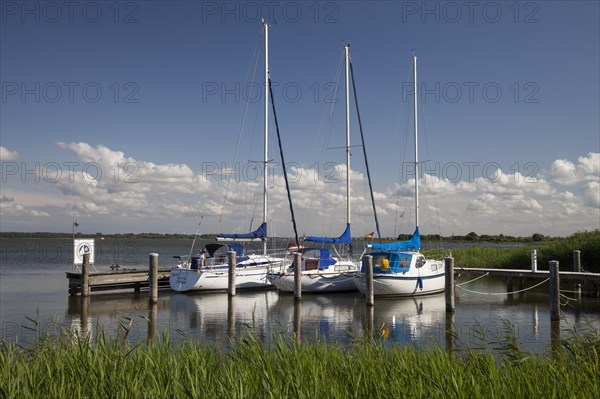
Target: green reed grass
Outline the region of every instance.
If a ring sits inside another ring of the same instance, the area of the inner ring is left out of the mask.
[[[583,269],[590,272],[600,273],[600,230],[577,233],[569,237],[556,240],[536,243],[529,243],[525,246],[512,248],[501,248],[472,246],[452,249],[452,254],[455,259],[455,264],[460,267],[507,268],[530,268],[531,251],[536,248],[539,269],[547,269],[549,260],[558,260],[560,264],[560,269],[571,271],[573,263],[573,250],[579,250]]]
[[[250,333],[235,341],[226,349],[204,346],[187,341],[175,345],[166,333],[155,343],[132,346],[121,334],[111,338],[99,333],[94,339],[67,331],[53,336],[46,336],[26,348],[6,341],[0,344],[0,397],[5,398],[373,398],[428,397],[500,398],[567,397],[579,398],[600,397],[600,334],[596,331],[578,335],[564,342],[561,350],[545,355],[531,355],[509,346],[510,356],[498,356],[497,352],[468,350],[451,353],[436,347],[423,348],[385,345],[372,340],[357,339],[349,347],[324,342],[298,343],[293,339],[278,338],[267,346]]]

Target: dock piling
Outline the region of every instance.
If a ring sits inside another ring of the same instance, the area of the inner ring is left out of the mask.
[[[294,278],[294,299],[297,301],[301,300],[302,291],[301,284],[301,253],[297,252],[293,255]]]
[[[158,253],[150,253],[149,256],[149,303],[157,303],[158,299]]]
[[[454,269],[454,259],[451,257],[447,257],[444,259],[445,263],[445,290],[446,308],[446,312],[454,312],[455,306],[455,300]]]
[[[295,301],[294,304],[293,326],[294,330],[294,335],[296,342],[300,343],[302,340],[302,306],[301,301]]]
[[[234,296],[228,295],[227,320],[227,336],[231,339],[235,338],[236,334],[236,328],[235,323],[236,317],[235,300]]]
[[[576,272],[581,272],[581,264],[580,251],[578,250],[574,250],[573,253],[573,271]],[[575,295],[577,300],[579,301],[581,300],[582,288],[581,282],[577,281],[579,282],[575,282],[574,287]]]
[[[550,289],[550,305],[551,321],[560,321],[560,288],[559,265],[558,261],[549,261]]]
[[[89,277],[90,269],[90,254],[86,252],[83,256],[82,271],[82,279],[81,296],[86,297],[90,295]]]
[[[148,316],[147,331],[147,335],[148,343],[155,341],[157,334],[157,325],[158,307],[157,303],[151,302],[149,305]]]
[[[228,287],[227,291],[230,296],[235,296],[236,294],[236,251],[228,251]]]
[[[507,294],[513,295],[512,294],[514,290],[514,284],[513,277],[511,276],[507,276],[506,280],[507,282]]]
[[[373,255],[364,255],[363,262],[365,267],[366,273],[366,286],[365,290],[366,300],[366,306],[374,306],[373,273]]]

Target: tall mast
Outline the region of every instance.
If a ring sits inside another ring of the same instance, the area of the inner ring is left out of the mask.
[[[268,122],[269,86],[268,49],[268,23],[263,20],[264,30],[265,61],[264,84],[264,151],[263,174],[263,223],[267,223],[267,198],[268,176]],[[263,242],[263,254],[266,255],[267,247],[266,238]]]
[[[413,52],[413,60],[414,82],[414,147],[415,169],[415,226],[418,227],[419,225],[419,212],[418,189],[419,168],[418,157],[418,119],[417,106],[418,102],[417,87],[417,57]]]
[[[346,111],[346,178],[346,191],[347,203],[346,212],[347,224],[350,224],[351,220],[350,213],[351,215],[350,200],[350,155],[351,157],[350,148],[350,124],[349,101],[349,44],[346,44],[345,49],[345,85],[346,97],[345,101]]]

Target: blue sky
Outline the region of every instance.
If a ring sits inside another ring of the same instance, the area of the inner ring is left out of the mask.
[[[243,231],[260,218],[260,181],[249,175],[262,155],[262,100],[254,90],[262,80],[262,15],[270,20],[270,68],[286,160],[295,165],[292,188],[301,234],[340,234],[344,227],[343,151],[328,148],[344,145],[343,88],[334,96],[343,45],[349,41],[369,157],[384,236],[412,231],[411,177],[400,164],[412,161],[412,96],[410,82],[412,49],[417,53],[420,90],[421,157],[428,172],[423,178],[422,231],[446,234],[486,233],[563,235],[600,226],[600,56],[599,5],[598,1],[468,2],[357,1],[341,2],[102,1],[78,2],[3,1],[1,7],[0,68],[2,91],[0,118],[2,177],[1,231],[70,231],[73,216],[81,220],[81,232],[193,232],[203,215],[202,232]],[[354,236],[374,231],[360,147],[352,148]],[[289,215],[279,167],[270,185],[269,218],[275,234],[290,234]],[[240,165],[229,187],[220,170]],[[248,97],[249,101],[236,162],[233,158]],[[359,143],[356,115],[352,109],[352,143]],[[255,85],[246,78],[253,72],[256,49],[259,53]],[[277,148],[270,145],[270,158],[279,163]]]

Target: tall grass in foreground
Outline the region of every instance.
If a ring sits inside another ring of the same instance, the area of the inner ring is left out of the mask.
[[[509,346],[500,358],[492,352],[467,351],[451,354],[439,348],[387,347],[374,341],[357,339],[351,347],[345,347],[323,343],[300,344],[281,338],[266,346],[251,335],[233,342],[227,351],[188,342],[175,346],[165,334],[159,343],[132,347],[125,341],[100,335],[94,339],[74,335],[42,339],[35,345],[26,349],[12,343],[2,342],[0,352],[0,397],[5,398],[313,398],[484,397],[572,397],[583,398],[600,397],[600,335],[596,331],[564,342],[561,350],[550,355],[531,355]]]
[[[499,248],[472,246],[452,249],[452,254],[455,259],[455,264],[460,267],[509,268],[529,268],[531,251],[537,249],[538,268],[547,270],[549,260],[558,260],[560,264],[560,269],[571,271],[573,263],[573,250],[580,250],[581,263],[584,270],[591,272],[600,273],[600,230],[576,233],[569,237],[547,242],[530,243],[523,247],[509,248]]]

